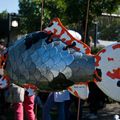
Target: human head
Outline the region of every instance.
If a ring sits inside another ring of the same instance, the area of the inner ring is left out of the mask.
[[[82,36],[77,32],[72,30],[68,30],[68,31],[72,36],[78,40],[82,40]]]

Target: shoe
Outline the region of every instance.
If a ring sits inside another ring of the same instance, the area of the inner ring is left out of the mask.
[[[92,115],[91,113],[88,117],[88,119],[97,119],[98,117],[98,116],[92,113]]]

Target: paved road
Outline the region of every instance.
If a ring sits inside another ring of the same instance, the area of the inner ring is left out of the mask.
[[[107,104],[105,108],[104,108],[98,112],[98,118],[96,119],[93,120],[114,120],[114,115],[118,114],[119,116],[120,114],[120,104],[118,103],[114,103],[110,104]],[[91,120],[87,118],[86,117],[85,119],[85,114],[89,112],[86,110],[83,112],[83,116],[84,118],[81,120]]]

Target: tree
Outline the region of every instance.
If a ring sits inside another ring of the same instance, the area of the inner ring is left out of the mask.
[[[0,29],[1,27],[0,32],[0,39],[5,38],[7,35],[8,37],[8,28],[9,30],[8,25],[8,15],[7,11],[2,11],[4,12],[0,13]]]
[[[63,23],[64,24],[70,28],[72,28],[76,30],[80,30],[84,31],[84,29],[86,21],[86,12],[88,0],[44,0],[44,15],[43,22],[44,20],[43,27],[47,25],[51,19],[52,19],[55,17],[59,17]],[[41,11],[42,1],[40,0],[19,0],[19,6],[20,8],[19,13],[22,19],[21,28],[23,32],[31,32],[36,30],[40,30],[41,18]],[[92,21],[97,19],[97,17],[101,15],[102,12],[108,12],[110,13],[116,10],[117,9],[120,2],[119,0],[90,0],[89,13],[89,22],[88,20],[89,28],[92,23]]]
[[[41,2],[40,2],[37,0],[31,1],[33,0],[24,0],[26,1],[22,0],[19,0],[19,4],[20,10],[19,9],[20,22],[21,32],[25,33],[30,32],[37,30],[39,30],[40,26],[40,16],[41,18],[40,13],[40,8]]]
[[[100,39],[112,41],[119,41],[120,43],[120,17],[108,16],[103,16],[99,18],[100,23],[99,24],[99,31],[100,31],[99,35]]]
[[[20,6],[19,14],[21,17],[21,29],[24,33],[27,32],[31,32],[36,30],[40,30],[41,20],[41,11],[42,1],[40,0],[29,0],[23,1],[25,0],[19,0],[19,8]],[[43,21],[44,19],[43,26],[43,27],[47,25],[45,24],[48,24],[51,19],[52,18],[56,17],[60,17],[60,19],[62,15],[64,17],[63,13],[64,13],[65,6],[63,1],[65,0],[44,0],[44,16]]]
[[[0,19],[7,19],[8,15],[8,12],[6,10],[1,13],[0,14]]]

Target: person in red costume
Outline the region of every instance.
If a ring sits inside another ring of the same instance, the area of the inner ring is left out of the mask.
[[[25,112],[25,117],[29,120],[36,120],[36,117],[34,111],[34,106],[35,92],[34,92],[36,88],[37,87],[30,85],[32,84],[27,84],[23,85],[24,88],[21,87],[14,84],[12,86],[11,93],[14,93],[15,95],[14,90],[16,89],[18,93],[17,92],[16,98],[18,98],[13,100],[15,100],[13,104],[13,105],[15,112],[15,120],[24,120],[24,110]]]
[[[10,80],[8,76],[3,76],[2,78],[1,76],[0,83],[1,81],[0,88],[2,89],[6,87],[8,87],[8,91],[7,102],[13,103],[12,104],[14,109],[15,115],[15,120],[24,120],[24,112],[25,110],[25,114],[28,120],[36,120],[36,119],[34,111],[34,105],[35,93],[36,87],[31,85],[32,84],[27,84],[22,86],[24,87],[21,87],[15,84],[9,84],[9,80]]]
[[[25,116],[24,117],[24,112],[25,110],[25,114],[28,120],[36,120],[36,117],[34,111],[34,105],[35,93],[36,88],[37,90],[36,86],[35,86],[31,84],[24,84],[22,87],[12,83],[13,84],[10,84],[10,80],[9,76],[7,76],[4,70],[5,65],[7,58],[7,54],[3,54],[5,49],[5,47],[0,44],[0,90],[7,89],[7,97],[6,101],[12,103],[14,109],[15,115],[15,120],[24,120]]]

